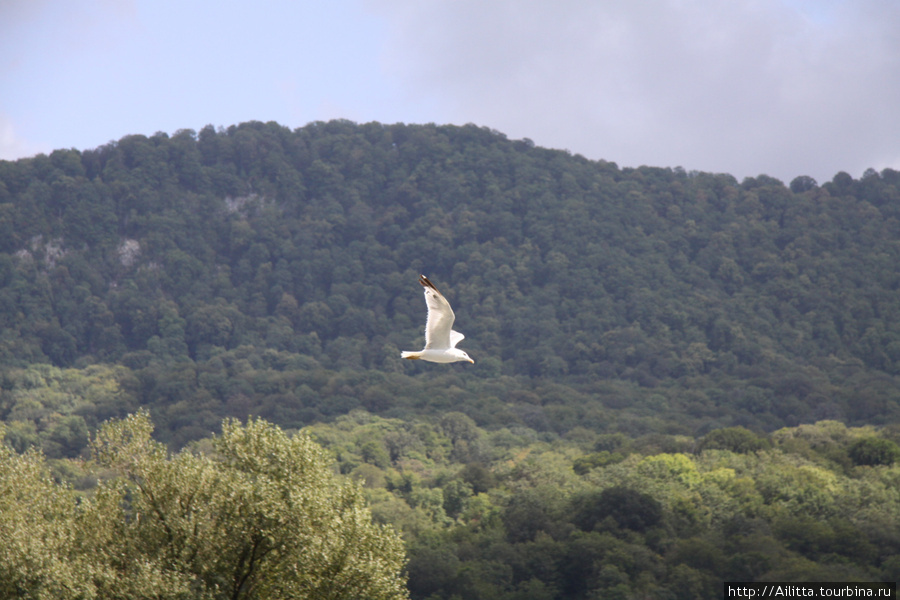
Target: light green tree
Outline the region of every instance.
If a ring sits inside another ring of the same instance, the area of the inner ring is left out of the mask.
[[[117,475],[99,485],[93,497],[76,504],[74,493],[41,475],[41,457],[37,452],[22,456],[4,450],[0,492],[0,539],[4,580],[9,582],[6,597],[44,598],[313,599],[348,598],[391,599],[407,597],[402,571],[405,558],[402,542],[393,530],[373,524],[359,486],[335,476],[323,450],[305,435],[290,436],[260,419],[243,425],[236,421],[226,421],[210,456],[184,451],[169,457],[165,447],[151,438],[152,425],[146,412],[104,424],[91,444],[97,464]],[[22,526],[15,524],[25,495],[42,500]]]
[[[42,454],[33,448],[20,455],[0,441],[0,597],[37,599],[68,598],[78,597],[76,591],[90,587],[88,571],[72,553],[78,543],[75,524],[76,514],[76,500],[72,491],[55,483],[50,477]],[[0,439],[4,433],[4,427],[0,424]]]

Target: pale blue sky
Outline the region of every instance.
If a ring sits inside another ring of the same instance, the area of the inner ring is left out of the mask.
[[[194,0],[77,1],[24,0],[11,7],[3,0],[0,11],[15,10],[16,15],[0,14],[0,78],[0,117],[12,132],[12,154],[63,147],[91,148],[131,133],[173,132],[184,127],[198,130],[208,123],[226,126],[249,120],[275,120],[293,128],[314,120],[335,118],[404,120],[425,118],[422,113],[405,107],[379,66],[379,49],[385,37],[386,24],[354,0],[315,2],[272,0],[202,2]]]
[[[0,0],[0,159],[13,159],[59,148],[90,149],[130,134],[230,125],[249,120],[276,121],[291,128],[338,117],[355,121],[477,123],[519,138],[628,166],[648,165],[730,173],[739,178],[765,173],[789,182],[796,175],[810,175],[824,183],[841,169],[858,178],[867,167],[900,169],[900,6],[895,0],[645,0],[638,2],[571,0],[217,0]]]

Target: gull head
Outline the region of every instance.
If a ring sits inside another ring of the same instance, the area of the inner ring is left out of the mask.
[[[454,348],[447,351],[455,358],[455,362],[459,362],[463,361],[468,362],[474,364],[475,361],[469,357],[469,355],[465,351],[458,349]]]

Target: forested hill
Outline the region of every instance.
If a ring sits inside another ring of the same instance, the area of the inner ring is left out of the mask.
[[[628,169],[541,147],[477,126],[389,125],[332,121],[292,130],[274,123],[251,122],[227,128],[127,137],[93,150],[65,150],[0,164],[0,418],[26,420],[49,408],[93,423],[146,405],[174,444],[209,434],[224,417],[257,414],[290,428],[328,419],[358,407],[389,417],[462,410],[482,426],[523,424],[531,429],[564,432],[577,425],[609,431],[698,435],[714,427],[743,425],[760,431],[828,418],[855,424],[896,422],[900,416],[900,171],[867,172],[859,181],[842,172],[821,186],[806,176],[786,184],[765,176],[747,179],[661,168]],[[425,308],[417,274],[426,273],[453,303],[466,348],[477,364],[433,365],[399,359],[400,350],[421,348]],[[96,386],[114,380],[120,385],[109,395],[32,397],[26,407],[14,391],[33,387]]]

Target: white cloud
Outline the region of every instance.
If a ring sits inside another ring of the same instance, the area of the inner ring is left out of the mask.
[[[655,0],[637,3],[524,0],[508,0],[486,3],[475,0],[372,0],[371,7],[388,18],[394,27],[385,60],[394,75],[423,99],[439,102],[451,122],[476,122],[518,137],[631,166],[643,164],[728,172],[740,177],[764,173],[787,180],[803,173],[825,181],[842,169],[858,177],[866,167],[885,163],[897,155],[900,135],[900,4],[876,0],[816,4],[800,1]]]

